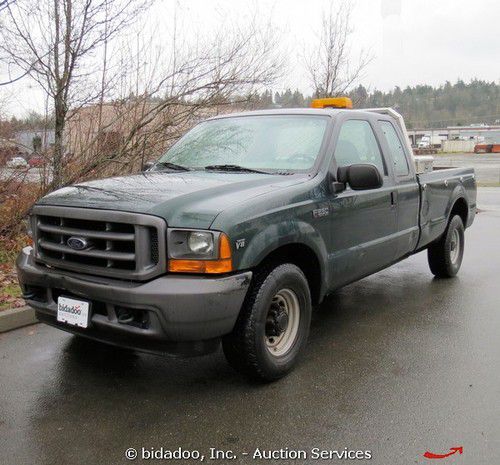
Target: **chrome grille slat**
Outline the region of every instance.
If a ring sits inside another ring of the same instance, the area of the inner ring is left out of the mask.
[[[43,224],[39,224],[38,227],[40,230],[57,234],[61,234],[75,236],[82,236],[101,239],[105,240],[126,241],[134,241],[134,233],[122,233],[106,231],[96,231],[72,228],[60,226],[56,226]]]
[[[79,250],[75,250],[65,245],[52,243],[44,240],[39,240],[38,243],[40,247],[50,250],[63,253],[69,253],[69,254],[85,256],[110,260],[135,261],[135,254],[129,253],[125,253],[99,250],[91,249],[81,251]]]
[[[59,268],[82,273],[120,278],[130,280],[146,280],[165,272],[166,268],[166,224],[164,220],[155,216],[108,210],[36,205],[33,210],[35,260],[55,268]],[[70,247],[67,242],[70,237],[85,239],[89,244],[81,251]]]

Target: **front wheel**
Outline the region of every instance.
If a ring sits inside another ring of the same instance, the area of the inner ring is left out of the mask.
[[[455,214],[451,219],[445,232],[441,238],[429,246],[428,251],[428,260],[431,271],[437,277],[447,278],[455,276],[459,270],[462,262],[464,250],[464,226],[461,217]]]
[[[223,350],[230,365],[237,370],[252,377],[267,381],[277,380],[289,372],[295,364],[300,353],[307,341],[311,317],[311,297],[307,279],[299,268],[292,264],[283,264],[274,268],[262,270],[256,273],[252,286],[248,294],[233,332],[223,339]]]

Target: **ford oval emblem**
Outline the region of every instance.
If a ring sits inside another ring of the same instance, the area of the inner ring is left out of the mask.
[[[85,250],[89,245],[89,243],[87,239],[79,237],[73,237],[75,236],[71,237],[67,240],[67,245],[73,249],[76,250]]]

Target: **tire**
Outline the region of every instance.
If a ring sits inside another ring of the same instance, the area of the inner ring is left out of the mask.
[[[307,341],[311,318],[311,297],[307,279],[299,268],[292,264],[283,264],[278,266],[265,268],[256,273],[252,284],[232,333],[224,337],[222,343],[224,353],[229,363],[233,368],[249,377],[269,382],[279,379],[288,373],[294,366]],[[283,313],[288,314],[284,318]]]
[[[464,226],[461,218],[455,214],[451,219],[445,231],[439,240],[431,244],[428,248],[428,260],[431,272],[437,277],[442,278],[450,278],[455,276],[458,272],[462,262],[465,242],[464,237]]]

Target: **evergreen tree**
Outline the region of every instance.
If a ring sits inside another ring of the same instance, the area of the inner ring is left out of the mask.
[[[434,87],[427,85],[408,86],[403,89],[398,86],[386,93],[376,89],[370,92],[362,85],[357,86],[348,95],[352,99],[355,108],[386,107],[392,107],[403,115],[409,128],[417,128],[459,126],[481,123],[490,124],[497,124],[500,119],[500,84],[475,79],[467,83],[459,79],[454,85],[448,81],[438,87]],[[280,91],[273,92],[266,90],[256,96],[254,100],[254,108],[297,108],[310,106],[313,95],[306,96],[297,89],[292,92],[290,88]]]

